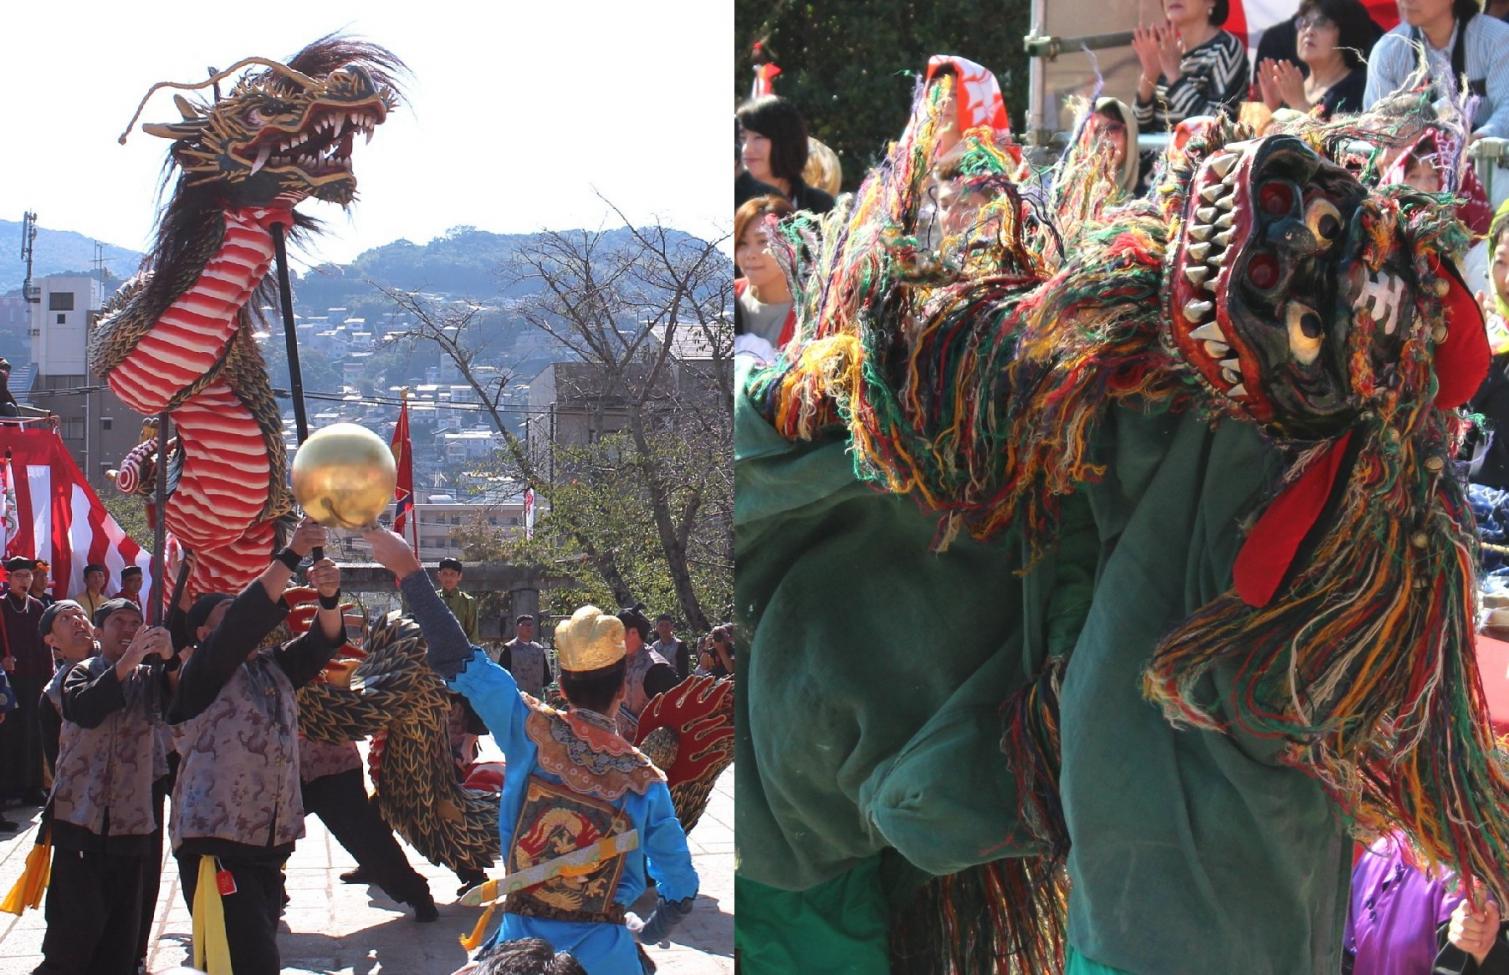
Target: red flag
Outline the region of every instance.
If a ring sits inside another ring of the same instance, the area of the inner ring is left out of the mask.
[[[126,535],[87,483],[55,430],[40,426],[0,423],[0,454],[8,454],[5,494],[15,524],[5,541],[5,552],[50,561],[53,594],[58,598],[83,591],[83,568],[90,563],[105,565],[108,574],[107,591],[119,586],[121,569],[130,564],[143,569],[145,592],[151,584],[151,552]]]
[[[399,418],[395,426],[391,446],[395,459],[397,474],[395,490],[395,510],[393,529],[396,533],[410,540],[416,559],[420,555],[418,519],[413,507],[413,485],[412,452],[407,405],[407,393],[405,392]],[[412,538],[405,532],[410,524],[412,514]]]

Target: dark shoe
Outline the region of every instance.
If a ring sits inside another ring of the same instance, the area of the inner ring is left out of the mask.
[[[372,882],[362,867],[359,866],[354,869],[346,872],[339,875],[339,879],[346,884],[355,884],[359,885],[368,884]]]
[[[0,817],[0,830],[9,832],[13,832],[18,829],[18,825],[16,822]]]
[[[422,900],[409,902],[414,909],[414,916],[413,920],[417,923],[431,923],[439,919],[438,910],[431,896],[427,896]]]

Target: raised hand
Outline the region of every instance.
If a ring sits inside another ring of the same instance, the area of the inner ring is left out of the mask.
[[[1273,62],[1274,83],[1284,102],[1288,107],[1301,111],[1308,111],[1311,105],[1304,88],[1304,78],[1297,66],[1286,60]]]
[[[395,533],[379,527],[364,530],[363,537],[371,547],[374,559],[401,579],[422,568],[408,543],[400,536]]]
[[[328,598],[337,594],[340,590],[340,569],[332,560],[325,558],[315,563],[308,571],[308,581],[318,591],[321,596]]]
[[[1138,27],[1133,32],[1132,46],[1138,58],[1142,74],[1150,83],[1156,80],[1160,73],[1158,27]]]
[[[1171,85],[1182,76],[1181,62],[1183,53],[1183,41],[1176,28],[1170,23],[1157,29],[1159,62],[1161,72]]]
[[[302,558],[308,556],[316,547],[323,547],[326,543],[326,529],[314,521],[306,515],[299,523],[288,546]]]

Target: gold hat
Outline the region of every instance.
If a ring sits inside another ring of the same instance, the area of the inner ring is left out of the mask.
[[[576,610],[570,619],[559,623],[555,630],[555,644],[561,669],[578,672],[595,670],[611,666],[626,656],[623,624],[616,616],[605,614],[596,606],[586,605]]]

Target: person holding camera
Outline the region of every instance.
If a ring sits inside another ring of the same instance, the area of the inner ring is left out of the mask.
[[[124,975],[137,971],[139,933],[144,922],[142,897],[156,897],[144,889],[160,820],[152,785],[166,772],[166,760],[157,731],[168,686],[164,668],[149,666],[149,662],[165,662],[174,656],[169,632],[161,626],[144,626],[140,608],[128,599],[111,599],[100,606],[92,625],[78,604],[67,600],[49,607],[41,620],[42,636],[61,639],[68,632],[97,642],[99,652],[71,666],[62,680],[60,732],[56,772],[46,814],[55,850],[46,908],[47,930],[42,947],[44,960],[35,973],[120,973]]]

